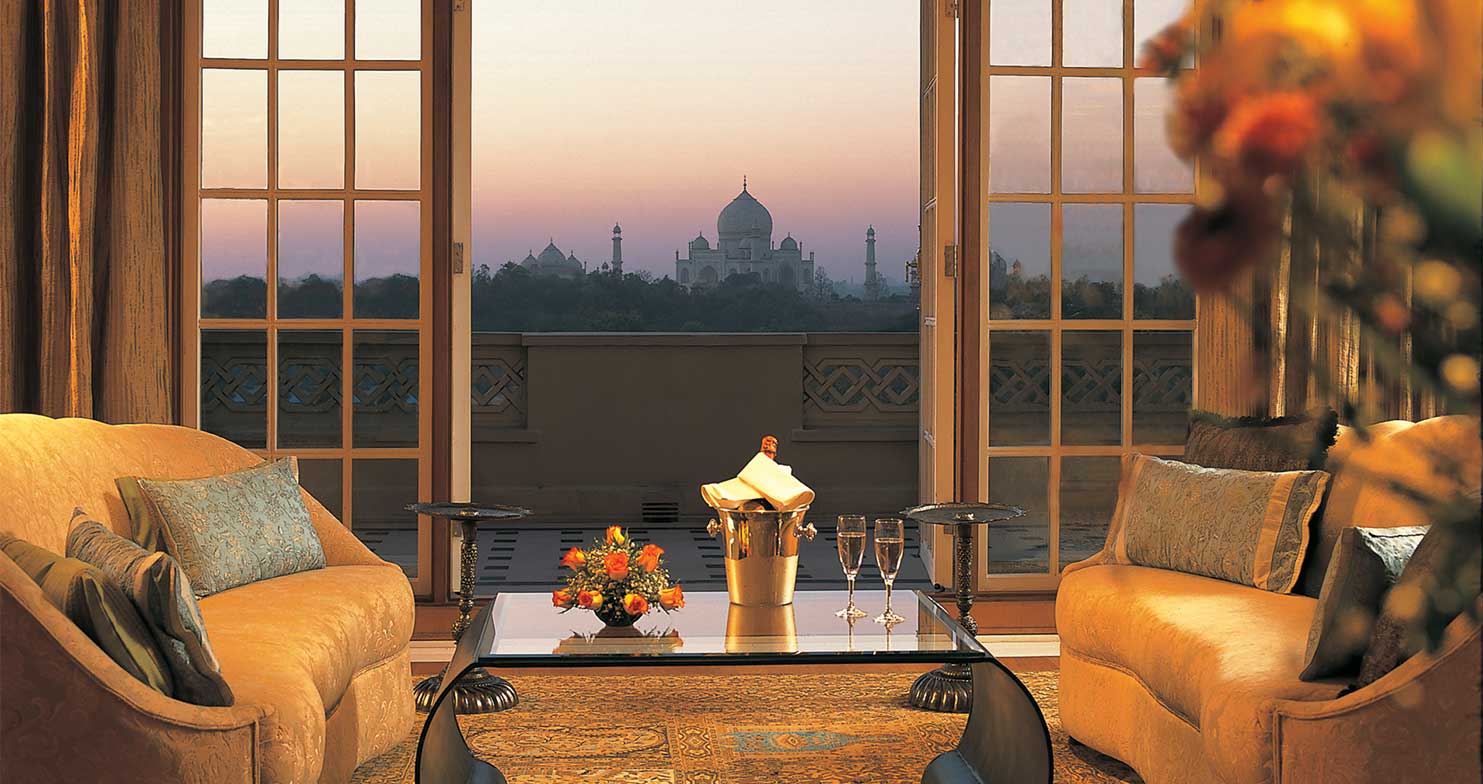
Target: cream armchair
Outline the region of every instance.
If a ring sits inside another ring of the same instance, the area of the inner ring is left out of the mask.
[[[1064,728],[1074,739],[1131,765],[1150,784],[1208,781],[1229,784],[1399,784],[1403,782],[1478,781],[1480,777],[1480,661],[1483,651],[1478,627],[1465,617],[1453,622],[1437,655],[1419,654],[1372,684],[1342,696],[1345,680],[1300,681],[1316,599],[1300,594],[1281,595],[1213,579],[1152,568],[1117,564],[1105,550],[1064,570],[1055,608],[1061,643],[1060,711]],[[1370,444],[1345,431],[1329,454],[1334,480],[1305,569],[1322,574],[1338,530],[1347,525],[1390,526],[1425,523],[1424,514],[1386,491],[1382,477],[1404,477],[1414,486],[1441,482],[1425,456],[1440,454],[1463,461],[1468,476],[1477,477],[1482,463],[1476,418],[1442,417],[1418,423],[1392,422],[1375,427]]]
[[[356,767],[404,740],[414,723],[408,647],[414,620],[413,596],[402,570],[370,553],[323,505],[304,495],[324,549],[328,567],[233,588],[200,601],[207,632],[236,699],[232,707],[200,707],[168,698],[130,677],[43,597],[38,586],[9,559],[0,555],[0,779],[22,781],[344,782]],[[112,482],[120,475],[177,478],[206,476],[254,465],[260,458],[222,439],[193,429],[148,425],[109,426],[94,421],[0,414],[0,524],[22,539],[61,553],[74,506],[126,535],[131,523]]]

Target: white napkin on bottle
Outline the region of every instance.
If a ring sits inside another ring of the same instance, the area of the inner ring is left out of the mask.
[[[777,463],[765,454],[759,451],[734,479],[718,483],[703,485],[701,491],[703,498],[710,507],[718,509],[737,509],[747,502],[766,499],[777,511],[791,511],[810,504],[815,497],[815,493],[792,475],[791,467]]]

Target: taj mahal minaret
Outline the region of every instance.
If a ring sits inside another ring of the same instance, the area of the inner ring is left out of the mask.
[[[876,233],[872,225],[867,228],[866,238],[865,278],[864,285],[866,299],[871,301],[878,300],[880,295],[880,281],[877,270],[876,255]]]
[[[612,232],[612,246],[611,271],[617,275],[622,275],[623,270],[621,226],[615,223]]]

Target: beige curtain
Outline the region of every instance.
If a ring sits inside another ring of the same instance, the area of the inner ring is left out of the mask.
[[[1324,303],[1319,294],[1321,283],[1371,260],[1376,246],[1376,212],[1360,205],[1323,204],[1324,200],[1341,198],[1311,181],[1296,190],[1285,220],[1286,240],[1274,257],[1258,264],[1225,294],[1201,297],[1198,325],[1198,407],[1230,416],[1284,416],[1327,405],[1343,412],[1346,403],[1356,407],[1355,416],[1369,420],[1420,419],[1437,414],[1434,398],[1414,389],[1404,374],[1387,373],[1379,357],[1398,355],[1409,360],[1409,339],[1365,330],[1353,312]],[[1312,216],[1321,211],[1349,215],[1346,242],[1320,243]]]
[[[173,262],[175,248],[167,230],[176,209],[173,106],[179,106],[170,84],[177,83],[175,9],[159,0],[0,0],[0,169],[5,195],[0,207],[0,410],[89,417],[110,421],[173,421],[172,386]]]

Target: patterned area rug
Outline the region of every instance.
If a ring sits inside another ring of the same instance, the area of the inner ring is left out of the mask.
[[[471,746],[480,757],[494,761],[512,784],[574,784],[581,781],[623,784],[774,784],[778,782],[915,784],[931,758],[957,744],[967,718],[914,710],[904,701],[913,673],[780,675],[666,675],[536,675],[512,677],[522,699],[518,708],[499,714],[459,718]],[[1069,744],[1058,717],[1057,672],[1032,672],[1019,675],[1039,703],[1052,733],[1056,783],[1086,784],[1141,781],[1127,766],[1082,746]],[[359,769],[353,781],[361,784],[412,784],[416,731],[398,747]]]

